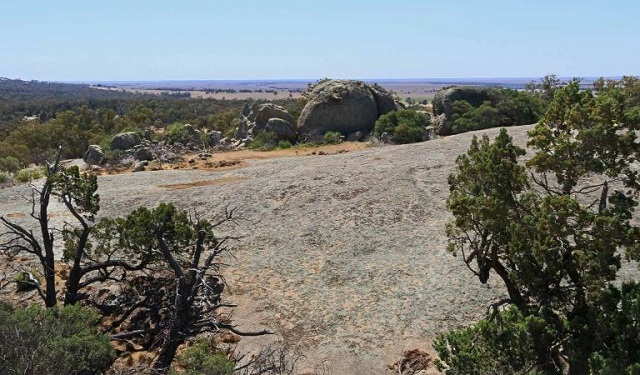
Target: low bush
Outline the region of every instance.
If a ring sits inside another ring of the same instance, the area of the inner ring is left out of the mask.
[[[19,171],[15,174],[15,179],[17,182],[24,183],[43,177],[44,173],[40,170],[35,168],[26,168]]]
[[[279,141],[277,136],[275,132],[269,131],[265,131],[263,132],[259,132],[254,138],[248,145],[249,148],[253,149],[266,151],[267,150],[272,150],[276,148],[280,142]]]
[[[393,111],[379,117],[374,126],[374,136],[381,138],[385,132],[392,142],[399,144],[418,142],[425,140],[426,138],[427,127],[431,125],[431,119],[427,114],[413,110],[400,110]]]
[[[325,133],[323,137],[323,143],[326,144],[337,144],[341,143],[343,139],[343,135],[339,132],[334,131],[330,131],[330,132]]]
[[[475,374],[479,375],[492,373],[513,374],[522,374],[533,368],[537,360],[533,348],[532,330],[540,331],[544,325],[539,318],[531,317],[525,317],[515,308],[513,307],[500,312],[496,319],[485,319],[469,327],[449,332],[441,335],[436,338],[433,345],[439,357],[435,362],[437,369],[448,374]]]
[[[190,375],[199,375],[203,374],[212,375],[230,375],[234,373],[235,363],[223,352],[216,348],[214,344],[207,340],[201,340],[181,352],[177,357],[177,361],[184,370],[187,370],[181,374]],[[174,369],[170,374],[179,374]]]
[[[188,133],[186,129],[183,124],[178,123],[174,123],[166,127],[164,133],[164,139],[168,144],[172,144],[177,142],[181,142],[188,137]]]
[[[104,373],[116,357],[108,336],[98,334],[97,328],[100,316],[96,311],[78,306],[70,306],[62,308],[47,308],[35,306],[13,310],[7,305],[0,305],[0,372],[4,374],[30,374],[49,375],[87,373]]]
[[[0,184],[3,184],[11,182],[12,180],[13,179],[11,174],[7,172],[0,171]]]
[[[14,157],[10,156],[7,156],[3,158],[0,158],[0,172],[4,172],[15,173],[20,170],[20,164],[18,159]]]
[[[276,147],[278,149],[288,149],[293,147],[293,144],[292,146],[291,142],[285,140],[278,142],[278,143]]]

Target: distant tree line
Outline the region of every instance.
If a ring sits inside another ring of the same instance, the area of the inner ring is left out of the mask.
[[[125,130],[142,131],[152,128],[159,129],[175,123],[188,123],[200,129],[221,131],[228,136],[232,135],[244,101],[191,98],[180,95],[147,95],[92,88],[86,85],[61,84],[2,79],[0,83],[0,159],[11,157],[18,159],[22,165],[42,162],[62,145],[65,159],[81,157],[89,144],[107,145],[113,135]],[[300,113],[303,104],[296,100],[282,99],[276,102],[290,110],[295,117]]]

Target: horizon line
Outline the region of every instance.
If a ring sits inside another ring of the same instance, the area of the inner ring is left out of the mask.
[[[232,79],[153,79],[131,80],[36,80],[34,81],[77,84],[108,83],[146,83],[169,82],[301,82],[315,82],[326,78],[338,80],[356,80],[368,82],[373,81],[391,81],[395,82],[410,81],[416,82],[423,81],[438,81],[442,82],[467,80],[486,81],[509,80],[539,80],[545,76],[504,76],[502,77],[425,77],[403,78],[330,78],[326,77],[320,78],[270,78],[240,79],[236,78]],[[604,76],[557,76],[558,79],[565,80],[570,80],[575,78],[588,80],[601,78],[610,79],[619,79],[626,75],[610,75]],[[21,80],[20,78],[15,78]]]

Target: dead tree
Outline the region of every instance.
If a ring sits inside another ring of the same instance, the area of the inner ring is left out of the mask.
[[[54,188],[55,175],[59,172],[61,153],[60,149],[54,164],[47,163],[46,177],[42,187],[32,186],[30,217],[36,220],[38,224],[39,236],[32,230],[16,223],[4,216],[0,216],[0,220],[6,231],[0,234],[0,251],[8,254],[27,253],[35,256],[41,267],[45,284],[43,288],[37,277],[31,274],[29,284],[36,289],[47,307],[53,307],[57,303],[55,279],[54,231],[50,226],[48,208]]]
[[[220,272],[220,256],[225,250],[225,245],[233,236],[218,238],[213,234],[214,229],[225,223],[234,221],[233,211],[227,210],[223,219],[215,223],[196,218],[192,220],[183,212],[178,212],[170,205],[161,205],[158,209],[163,211],[155,233],[155,237],[164,258],[175,276],[175,293],[173,303],[169,311],[170,319],[165,331],[159,354],[153,367],[156,372],[163,374],[168,371],[178,349],[187,339],[204,332],[213,332],[227,330],[242,336],[256,336],[270,334],[268,330],[253,332],[240,331],[231,323],[220,318],[218,311],[221,307],[233,306],[222,301],[221,294],[224,288],[224,280]],[[176,238],[176,233],[182,233],[182,239]],[[190,240],[185,243],[185,235]],[[188,248],[181,247],[186,244]]]

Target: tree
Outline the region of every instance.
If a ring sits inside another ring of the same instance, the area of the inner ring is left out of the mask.
[[[203,332],[227,330],[242,336],[254,336],[270,334],[267,330],[256,332],[244,332],[237,329],[229,322],[221,319],[217,312],[218,308],[233,306],[222,301],[221,296],[224,286],[222,276],[219,271],[219,257],[225,249],[225,243],[233,237],[218,238],[213,234],[214,229],[224,223],[235,220],[232,211],[227,211],[225,217],[215,223],[197,218],[192,219],[183,211],[177,211],[172,204],[162,204],[155,209],[150,211],[142,207],[132,214],[150,218],[144,221],[154,227],[154,241],[174,276],[175,283],[172,303],[168,309],[166,327],[158,356],[153,366],[158,373],[164,373],[168,371],[178,349],[187,339]]]
[[[58,259],[70,264],[69,277],[66,283],[65,304],[73,304],[85,297],[80,291],[92,284],[116,278],[120,270],[134,271],[147,267],[153,258],[150,248],[136,248],[136,254],[128,252],[129,248],[122,246],[108,247],[89,241],[94,231],[99,230],[95,235],[105,239],[113,236],[116,226],[112,220],[104,219],[96,226],[95,217],[99,210],[100,197],[97,193],[97,177],[86,173],[81,174],[77,167],[63,168],[60,163],[61,149],[54,164],[48,164],[44,183],[40,186],[32,186],[31,207],[31,218],[37,222],[39,233],[35,233],[29,228],[19,224],[4,216],[0,220],[7,231],[0,234],[0,251],[13,255],[25,253],[35,256],[39,263],[44,280],[44,288],[36,275],[30,275],[26,284],[37,289],[47,308],[55,306],[58,300],[55,278]],[[67,224],[62,228],[51,227],[49,207],[52,198],[60,200],[75,220],[75,225]],[[64,241],[64,250],[62,259],[55,254],[56,237],[59,233]]]
[[[477,105],[473,105],[469,102],[465,100],[457,100],[452,103],[452,112],[451,119],[453,123],[452,130],[453,133],[461,133],[466,131],[483,129],[502,126],[507,126],[536,123],[539,120],[543,112],[543,103],[537,96],[527,92],[501,88],[492,88],[486,92],[487,99]]]
[[[225,284],[219,268],[221,256],[226,249],[226,244],[235,237],[228,236],[217,237],[213,230],[224,224],[235,222],[233,210],[228,210],[220,220],[213,222],[189,215],[170,204],[161,204],[152,210],[141,206],[123,218],[111,221],[106,226],[95,231],[90,243],[97,243],[96,252],[101,252],[105,249],[121,248],[124,253],[134,255],[140,253],[152,255],[153,261],[147,260],[152,269],[148,276],[120,279],[124,289],[104,302],[93,301],[104,313],[112,316],[120,332],[111,336],[114,340],[136,340],[143,350],[158,350],[158,355],[153,365],[154,371],[161,373],[167,372],[180,346],[201,333],[227,331],[243,336],[269,335],[270,331],[247,332],[241,331],[219,313],[219,308],[236,306],[221,299]],[[134,315],[143,319],[133,319]],[[123,324],[128,320],[134,323]]]
[[[485,284],[492,275],[497,275],[505,286],[509,297],[495,303],[487,321],[503,318],[505,313],[499,306],[512,305],[525,320],[539,320],[544,324],[527,328],[536,358],[536,370],[548,373],[584,374],[613,357],[621,364],[634,365],[640,355],[638,351],[619,350],[620,344],[611,338],[637,329],[621,306],[636,304],[638,295],[631,293],[620,293],[615,283],[622,255],[636,262],[639,258],[640,229],[632,220],[640,189],[635,166],[639,145],[636,135],[640,122],[634,100],[629,97],[638,81],[630,80],[610,84],[596,96],[588,90],[581,90],[575,79],[565,87],[557,90],[546,114],[529,135],[529,145],[537,152],[527,163],[528,170],[519,160],[525,151],[514,145],[504,128],[492,144],[485,135],[480,142],[475,137],[468,152],[458,158],[456,171],[449,179],[451,193],[447,203],[455,219],[447,227],[451,252],[462,255],[464,263]],[[596,318],[602,311],[602,301],[607,301],[607,315],[625,323],[614,327]],[[448,358],[444,349],[453,342],[454,335],[441,339],[440,354]],[[640,347],[640,337],[631,335],[630,340],[636,348]],[[635,291],[634,283],[624,287]]]
[[[31,202],[32,206],[30,216],[38,222],[40,237],[30,230],[12,221],[4,216],[0,216],[0,221],[8,231],[0,234],[0,251],[17,254],[21,252],[25,252],[34,255],[39,262],[42,269],[46,288],[43,289],[36,277],[31,277],[31,285],[36,288],[47,307],[52,307],[57,304],[55,276],[54,231],[50,227],[48,209],[54,186],[55,175],[59,173],[61,152],[55,162],[51,165],[47,165],[47,176],[41,188],[33,187]]]
[[[532,81],[524,86],[526,90],[541,97],[541,98],[545,103],[549,103],[553,100],[555,91],[562,86],[562,81],[554,74],[549,74],[541,78],[539,82]]]

